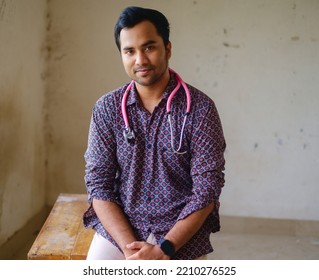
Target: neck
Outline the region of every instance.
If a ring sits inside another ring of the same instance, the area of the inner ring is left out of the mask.
[[[169,81],[170,77],[169,71],[167,71],[159,81],[151,85],[146,86],[136,83],[136,87],[139,95],[140,100],[142,103],[145,109],[152,113],[160,101],[162,97],[164,91]]]

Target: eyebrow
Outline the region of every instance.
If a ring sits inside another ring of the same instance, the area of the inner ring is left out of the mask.
[[[153,40],[150,40],[145,43],[141,45],[143,46],[141,47],[144,47],[148,45],[154,44],[158,43],[157,42]]]
[[[149,45],[156,44],[157,42],[153,40],[150,40],[148,41],[141,45],[143,46],[140,47],[145,47]],[[135,48],[128,46],[126,47],[125,47],[121,50],[126,51],[131,50]]]

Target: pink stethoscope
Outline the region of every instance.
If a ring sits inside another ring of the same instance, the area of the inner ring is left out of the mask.
[[[169,70],[176,75],[177,81],[177,85],[171,93],[167,101],[166,108],[166,112],[168,116],[168,120],[170,127],[171,141],[171,145],[173,153],[180,154],[185,154],[187,151],[180,151],[182,145],[182,141],[184,133],[184,130],[187,118],[190,112],[191,104],[191,98],[189,90],[187,86],[180,76],[174,71],[171,69]],[[186,95],[187,105],[185,114],[181,131],[180,139],[178,149],[174,149],[174,138],[171,117],[171,103],[174,96],[182,84]],[[134,131],[130,128],[129,123],[126,107],[128,95],[135,81],[133,79],[128,86],[123,96],[121,104],[121,109],[125,125],[125,128],[123,132],[124,137],[127,143],[128,143],[135,139]]]

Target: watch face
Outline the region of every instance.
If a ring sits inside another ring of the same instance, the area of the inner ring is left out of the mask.
[[[160,241],[160,247],[165,254],[171,257],[175,254],[175,249],[174,245],[168,240],[164,239]]]

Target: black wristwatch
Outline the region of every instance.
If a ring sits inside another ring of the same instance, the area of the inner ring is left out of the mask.
[[[166,255],[170,257],[173,257],[175,253],[175,248],[173,244],[168,240],[163,238],[159,241],[159,245],[161,249],[164,253]]]

